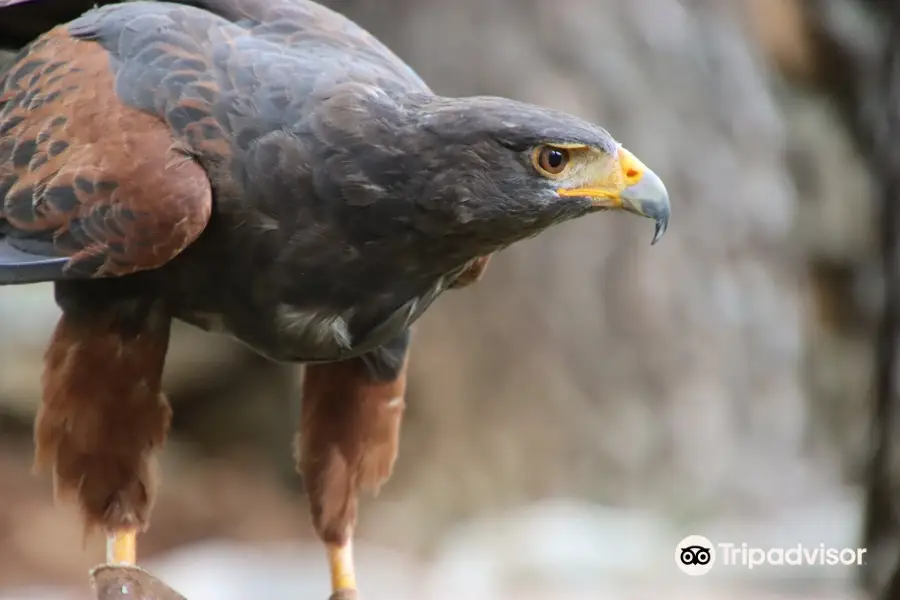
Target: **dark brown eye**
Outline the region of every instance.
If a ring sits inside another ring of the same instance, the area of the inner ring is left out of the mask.
[[[537,168],[546,174],[553,175],[558,175],[564,171],[569,163],[570,157],[568,150],[560,148],[546,146],[538,148],[535,152],[534,162]]]

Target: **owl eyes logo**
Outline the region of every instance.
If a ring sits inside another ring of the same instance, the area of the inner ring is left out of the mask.
[[[696,546],[685,547],[681,548],[681,553],[680,559],[683,565],[707,565],[711,559],[710,552],[711,548],[694,545]]]
[[[676,564],[682,572],[691,576],[704,575],[710,571],[715,563],[715,551],[714,544],[707,538],[697,535],[692,535],[683,539],[676,547],[675,556]]]

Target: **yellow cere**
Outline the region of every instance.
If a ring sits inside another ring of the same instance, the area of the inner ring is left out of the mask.
[[[571,173],[566,179],[576,183],[575,187],[562,188],[558,190],[559,196],[585,196],[611,202],[603,204],[612,208],[621,207],[621,192],[640,181],[646,169],[645,165],[629,151],[619,145],[616,156],[608,156],[591,149],[586,150],[593,155],[591,160],[583,160],[573,161]]]

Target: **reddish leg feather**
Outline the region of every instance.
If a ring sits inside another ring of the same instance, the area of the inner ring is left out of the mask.
[[[492,255],[486,255],[478,258],[471,262],[467,268],[450,284],[450,289],[458,289],[467,287],[477,282],[482,278]]]
[[[161,378],[169,333],[169,319],[152,310],[137,330],[125,326],[116,315],[85,316],[64,314],[59,321],[45,356],[43,401],[35,422],[36,468],[53,468],[56,496],[75,496],[85,519],[86,533],[98,526],[109,534],[140,531],[147,527],[156,489],[154,451],[163,444],[170,423],[171,411],[161,389]],[[133,554],[133,536],[120,541]]]
[[[399,367],[377,376],[363,358],[334,363],[308,365],[305,372],[300,430],[295,445],[299,471],[303,475],[310,499],[313,525],[328,549],[334,595],[332,599],[355,598],[356,584],[352,558],[352,538],[357,516],[358,492],[363,489],[375,493],[390,476],[397,453],[406,381],[406,361],[404,353],[398,362]]]

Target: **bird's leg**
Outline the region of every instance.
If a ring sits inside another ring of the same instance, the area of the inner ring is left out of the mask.
[[[332,600],[349,600],[357,598],[357,585],[353,559],[352,542],[357,513],[358,493],[361,489],[376,492],[390,476],[397,453],[400,425],[403,412],[409,331],[401,336],[361,357],[340,362],[313,364],[306,367],[300,428],[295,445],[299,471],[303,475],[310,501],[313,526],[327,549],[333,591]]]
[[[136,545],[137,529],[130,527],[115,530],[111,533],[107,533],[106,558],[106,562],[110,564],[132,565],[136,565]]]
[[[107,563],[133,565],[136,559],[136,535],[147,527],[155,492],[153,452],[163,444],[170,423],[171,411],[160,389],[163,365],[168,343],[170,319],[157,308],[146,308],[134,314],[123,315],[121,310],[98,314],[62,313],[45,356],[42,403],[35,424],[36,468],[52,467],[56,496],[75,496],[84,517],[86,534],[97,526],[107,534]]]

